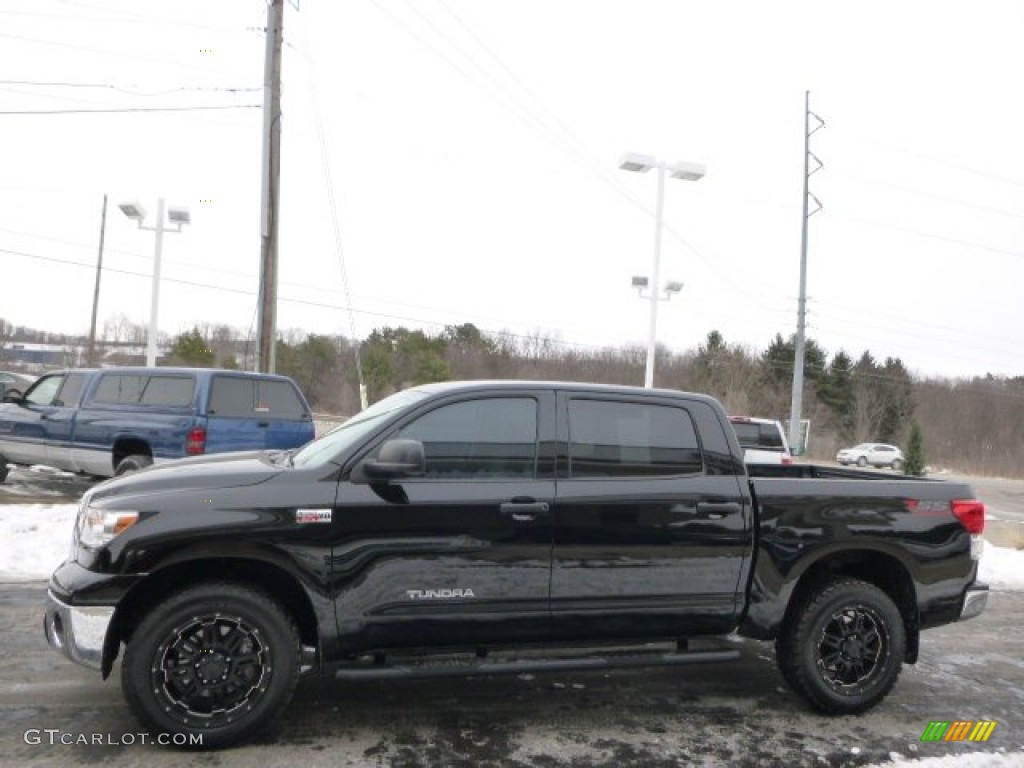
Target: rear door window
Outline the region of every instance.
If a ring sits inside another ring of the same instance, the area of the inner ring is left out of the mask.
[[[679,407],[605,400],[571,399],[569,403],[570,461],[569,474],[570,478],[649,476],[664,476],[699,473],[703,471],[703,462],[695,428],[688,412]]]

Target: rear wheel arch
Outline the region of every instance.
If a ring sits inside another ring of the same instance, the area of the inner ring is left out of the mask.
[[[907,636],[906,663],[916,663],[919,645],[919,617],[916,591],[913,578],[905,565],[893,555],[875,550],[850,550],[823,554],[801,574],[788,602],[782,625],[787,626],[798,619],[797,614],[810,594],[817,591],[828,583],[845,578],[853,578],[872,584],[884,592],[896,605],[902,617]]]
[[[135,629],[150,611],[169,596],[191,587],[211,583],[231,583],[258,590],[274,599],[289,613],[297,628],[303,645],[319,647],[319,630],[316,612],[308,594],[296,577],[281,566],[264,560],[237,558],[205,558],[180,561],[152,572],[129,592],[118,604],[105,642],[102,663],[102,674],[105,679],[111,671],[121,643],[129,643]]]
[[[150,444],[146,440],[136,437],[120,437],[116,439],[112,448],[111,458],[112,462],[112,470],[116,471],[122,461],[130,456],[148,457],[152,462],[153,454]]]

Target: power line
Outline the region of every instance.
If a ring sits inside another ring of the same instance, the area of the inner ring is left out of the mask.
[[[1024,258],[1024,252],[1013,251],[970,241],[953,238],[897,225],[880,222],[859,217],[833,213],[832,216],[854,222],[865,224],[870,226],[894,230],[926,238],[947,242],[1016,258]]]
[[[833,170],[834,173],[867,183],[939,201],[957,205],[976,210],[993,213],[1014,218],[1024,219],[1023,213],[981,205],[963,200],[957,199],[910,187],[839,170]]]
[[[243,109],[260,109],[262,105],[254,104],[242,104],[240,105],[217,105],[173,107],[143,107],[121,108],[75,109],[43,110],[28,110],[0,111],[0,115],[45,115],[68,114],[95,114],[173,112],[208,111]]]
[[[453,323],[401,315],[359,309],[333,303],[321,302],[279,296],[280,301],[306,306],[336,310],[351,311],[359,314],[391,320],[429,325],[442,328]],[[161,277],[163,282],[222,291],[247,296],[257,296],[258,291],[168,277]],[[64,259],[10,249],[0,248],[0,252],[44,261],[90,269],[94,269],[95,265]],[[598,345],[553,339],[547,339],[553,344],[584,349],[603,350],[611,345]],[[104,266],[104,271],[152,280],[151,274]],[[533,338],[528,334],[518,334],[507,330],[489,331],[497,335],[502,334],[510,337],[528,339]]]
[[[986,170],[949,160],[935,157],[930,155],[866,135],[851,131],[850,134],[864,141],[884,147],[893,151],[911,156],[934,163],[946,166],[1016,186],[1024,187],[1024,180],[1017,179],[1005,176]]]
[[[139,91],[137,85],[127,86],[121,86],[110,83],[51,81],[14,80],[0,80],[0,84],[42,87],[105,89],[115,91],[129,95],[148,97],[165,95],[173,93],[186,92],[225,92],[234,93],[263,91],[261,86],[245,87],[183,86],[151,92]]]

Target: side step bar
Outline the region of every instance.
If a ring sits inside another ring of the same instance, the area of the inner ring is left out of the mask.
[[[740,652],[735,649],[721,649],[677,653],[598,656],[571,658],[500,661],[469,661],[461,663],[431,663],[427,661],[420,663],[391,665],[386,663],[368,664],[338,668],[335,673],[336,678],[345,680],[435,678],[446,677],[471,677],[489,675],[502,675],[541,672],[555,672],[649,666],[665,666],[732,661],[739,658]]]

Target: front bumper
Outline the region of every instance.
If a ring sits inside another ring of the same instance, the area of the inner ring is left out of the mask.
[[[55,596],[52,590],[48,590],[44,620],[44,630],[48,643],[70,659],[82,665],[96,669],[101,669],[103,649],[108,629],[114,613],[114,607],[98,606],[72,606],[63,602]]]
[[[961,610],[959,620],[966,620],[977,616],[983,612],[986,608],[989,591],[988,585],[975,583],[966,590]]]

